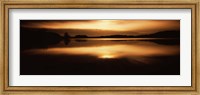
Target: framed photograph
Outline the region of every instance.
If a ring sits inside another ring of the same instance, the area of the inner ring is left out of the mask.
[[[165,0],[161,1],[116,1],[112,0],[108,1],[58,1],[36,1],[1,0],[1,30],[0,34],[1,42],[1,60],[0,65],[1,69],[1,94],[5,95],[15,94],[19,95],[20,93],[27,94],[64,94],[85,95],[104,94],[108,95],[145,94],[166,94],[195,95],[199,94],[199,65],[198,58],[199,54],[198,50],[199,28],[199,0],[195,0],[169,1]]]

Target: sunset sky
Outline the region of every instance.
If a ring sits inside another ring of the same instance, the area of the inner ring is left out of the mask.
[[[180,30],[180,21],[178,20],[21,20],[20,23],[21,27],[28,28],[43,28],[51,30],[52,32],[56,32],[60,34],[64,34],[62,33],[67,32],[71,35],[75,35],[79,34],[86,35],[93,35],[91,36],[102,35],[120,34],[127,35],[140,35],[156,33],[156,32],[168,30]]]

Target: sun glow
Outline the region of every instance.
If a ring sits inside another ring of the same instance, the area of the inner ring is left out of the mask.
[[[113,28],[111,22],[112,21],[106,20],[102,20],[100,21],[94,26],[96,29],[109,30],[113,30]]]
[[[121,25],[117,25],[115,24],[115,20],[100,20],[92,23],[80,23],[79,25],[75,24],[71,24],[71,26],[67,25],[62,28],[66,28],[79,29],[95,29],[104,30],[108,30],[123,31],[127,29],[122,28]]]

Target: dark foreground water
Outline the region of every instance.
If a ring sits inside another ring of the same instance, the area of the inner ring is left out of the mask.
[[[156,39],[134,38],[90,38],[86,39],[82,38],[83,39],[73,39],[62,41],[59,44],[49,45],[45,47],[38,47],[25,49],[21,50],[20,55],[20,74],[23,75],[180,75],[180,49],[179,40],[173,39]]]

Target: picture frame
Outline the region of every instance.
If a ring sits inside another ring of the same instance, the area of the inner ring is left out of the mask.
[[[92,95],[96,94],[117,95],[129,95],[136,94],[134,95],[151,94],[158,95],[163,94],[163,95],[167,94],[173,95],[171,94],[184,95],[196,95],[200,94],[199,91],[200,83],[199,85],[200,78],[199,74],[200,66],[198,57],[199,57],[199,29],[200,25],[199,24],[200,20],[199,18],[200,0],[180,0],[182,1],[177,0],[173,1],[165,0],[161,1],[151,0],[140,1],[134,0],[129,1],[129,0],[125,1],[119,0],[104,0],[100,1],[100,0],[95,1],[91,0],[83,1],[72,1],[74,0],[64,1],[60,0],[56,1],[46,0],[42,1],[38,0],[27,1],[15,0],[1,0],[1,29],[0,36],[1,60],[0,64],[1,70],[1,95],[19,95],[28,94],[32,95],[45,94],[52,94],[59,95],[64,94],[68,95],[72,94],[79,95]],[[93,9],[91,8],[98,9],[191,9],[191,13],[192,15],[191,19],[192,23],[191,29],[192,35],[192,63],[191,86],[154,86],[156,87],[150,86],[80,86],[82,87],[76,86],[71,87],[69,86],[61,86],[63,87],[55,86],[9,86],[9,48],[13,48],[9,46],[9,9],[69,9],[67,8],[74,9]]]

